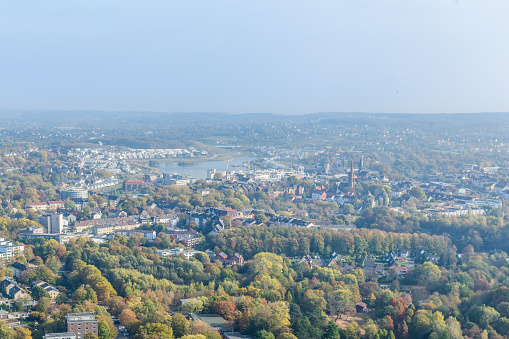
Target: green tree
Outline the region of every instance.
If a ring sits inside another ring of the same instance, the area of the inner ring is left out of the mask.
[[[173,334],[178,338],[179,338],[187,334],[188,327],[188,323],[184,315],[177,313],[171,319],[171,326],[173,330]]]
[[[198,313],[202,311],[203,307],[203,303],[202,301],[198,299],[193,299],[195,300],[190,300],[188,301],[182,305],[181,304],[180,310],[185,313]]]
[[[261,330],[257,332],[255,336],[256,339],[275,339],[275,337],[272,333],[265,330]]]
[[[37,301],[41,299],[42,297],[51,298],[50,294],[43,288],[40,286],[36,286],[32,291],[32,298]]]
[[[1,321],[0,322],[0,338],[5,339],[16,339],[14,330],[8,326],[5,322]]]
[[[352,293],[349,289],[343,288],[345,289],[340,289],[330,293],[327,296],[327,310],[330,315],[340,319],[342,315],[346,315],[353,311],[352,310],[354,305],[354,297]]]
[[[298,339],[294,334],[290,333],[282,333],[278,335],[277,339]]]
[[[43,295],[38,301],[37,305],[35,306],[35,310],[38,312],[42,313],[46,313],[49,308],[51,305],[51,301],[49,297],[44,297]]]
[[[256,222],[256,223],[260,224],[262,223],[266,223],[268,221],[267,217],[266,217],[264,212],[260,211],[257,211],[255,214],[254,218]]]
[[[113,339],[114,337],[108,324],[103,318],[104,317],[98,317],[98,335],[100,339]]]
[[[420,187],[416,186],[415,186],[410,189],[409,194],[419,200],[424,201],[427,199],[426,195],[423,190]]]
[[[324,292],[320,290],[307,290],[301,300],[300,305],[301,310],[304,314],[308,313],[312,313],[317,311],[322,312],[325,310],[327,304],[324,298]]]
[[[64,208],[67,209],[74,211],[76,210],[76,206],[74,202],[70,200],[67,200],[64,204]]]
[[[348,203],[345,203],[343,206],[343,213],[346,214],[353,214],[355,210],[353,205]]]
[[[330,320],[324,332],[323,339],[340,339],[339,326],[334,321]]]
[[[141,339],[173,339],[174,337],[172,328],[164,324],[158,323],[147,323],[139,328],[139,333],[138,337]]]

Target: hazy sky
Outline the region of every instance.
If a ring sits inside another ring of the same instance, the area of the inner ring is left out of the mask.
[[[60,0],[36,1],[2,0],[0,4],[0,109],[129,110],[183,112],[191,111],[241,113],[251,112],[304,113],[331,111],[398,112],[464,112],[509,111],[509,0],[330,0],[230,0],[93,1]]]

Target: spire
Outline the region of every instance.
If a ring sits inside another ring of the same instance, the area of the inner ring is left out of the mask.
[[[352,159],[351,163],[351,167],[349,175],[349,187],[352,192],[356,189],[354,187],[355,181],[354,176],[353,161]]]

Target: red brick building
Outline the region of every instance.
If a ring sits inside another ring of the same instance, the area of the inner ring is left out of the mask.
[[[147,184],[145,181],[141,180],[126,180],[123,185],[124,191],[138,191],[145,187]]]

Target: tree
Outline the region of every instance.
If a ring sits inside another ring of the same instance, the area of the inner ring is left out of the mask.
[[[36,286],[32,291],[32,298],[37,301],[43,297],[50,298],[51,298],[50,294],[43,288],[40,286]]]
[[[171,319],[171,326],[173,330],[173,334],[178,338],[179,338],[187,334],[188,327],[188,323],[184,315],[177,313]]]
[[[484,305],[480,306],[476,306],[470,309],[467,314],[472,322],[476,323],[483,328],[486,328],[499,319],[500,315],[494,308],[487,306]]]
[[[230,321],[234,321],[239,315],[240,317],[240,313],[239,310],[238,312],[234,303],[230,301],[220,301],[220,302],[216,304],[216,312],[222,316],[227,320]]]
[[[88,332],[84,335],[84,339],[99,339],[99,337],[98,337],[92,332]]]
[[[415,186],[410,189],[409,194],[419,200],[423,201],[427,199],[426,195],[423,190],[420,187],[416,186]]]
[[[454,318],[453,317],[449,317],[446,321],[446,325],[448,333],[449,333],[450,339],[462,339],[463,337],[461,326],[460,322]]]
[[[254,216],[255,221],[259,224],[264,223],[266,223],[268,221],[267,217],[266,217],[264,212],[260,211],[257,211]]]
[[[24,327],[15,327],[14,330],[16,339],[32,339],[31,331],[28,328]]]
[[[119,316],[119,322],[124,326],[131,332],[131,330],[139,321],[136,315],[131,309],[125,308],[121,313]]]
[[[265,330],[261,330],[257,332],[255,336],[256,339],[275,339],[275,337],[272,333]]]
[[[405,321],[403,321],[398,327],[396,332],[398,339],[407,339],[409,334],[408,333],[408,327]]]
[[[100,339],[112,339],[115,337],[114,336],[110,328],[110,327],[103,317],[98,317],[98,335]]]
[[[340,339],[339,326],[334,321],[330,320],[325,330],[323,337],[323,339]]]
[[[49,297],[44,297],[43,295],[38,301],[37,305],[35,306],[35,310],[38,312],[42,313],[46,313],[49,308],[51,304],[51,301]]]
[[[477,280],[474,285],[474,291],[487,291],[491,289],[491,285],[487,280],[486,278],[482,278],[478,280]]]
[[[139,335],[138,335],[140,339],[174,339],[172,328],[164,324],[158,323],[147,323],[139,328]]]
[[[417,266],[414,270],[414,274],[415,278],[422,281],[423,282],[430,279],[436,279],[441,275],[441,271],[440,268],[436,265],[430,262],[425,262],[421,265]]]
[[[202,333],[202,336],[203,334],[206,338],[207,339],[222,339],[222,337],[219,333],[214,331],[207,330]]]
[[[345,203],[343,206],[343,213],[346,214],[353,214],[355,210],[353,205],[348,203]]]
[[[357,322],[353,321],[346,326],[346,330],[348,334],[349,337],[357,338],[359,336],[360,332],[359,326]]]
[[[74,202],[71,200],[67,200],[64,204],[64,208],[67,209],[74,211],[76,210],[76,206]]]
[[[13,329],[8,326],[5,322],[1,321],[0,322],[0,338],[5,339],[15,339],[15,334]]]
[[[45,265],[55,273],[58,273],[59,270],[62,265],[59,259],[54,256],[51,256],[51,257],[47,259]],[[58,253],[58,250],[57,251]]]
[[[329,314],[336,317],[336,319],[341,317],[343,314],[347,314],[351,312],[353,308],[354,302],[354,298],[351,291],[345,288],[346,289],[340,289],[327,295],[327,309]]]
[[[180,310],[185,313],[198,313],[202,311],[203,307],[203,303],[202,301],[198,299],[193,299],[195,300],[190,300],[188,301],[182,305],[181,304]]]
[[[305,313],[312,313],[317,311],[322,312],[325,310],[327,303],[324,298],[324,292],[320,290],[307,290],[301,300],[300,305],[301,311]]]
[[[267,331],[277,333],[279,329],[282,332],[289,332],[288,327],[290,324],[290,315],[288,306],[286,302],[279,301],[271,303],[262,304],[252,309],[249,327],[251,332],[255,332],[262,329]]]
[[[296,336],[291,333],[282,333],[278,335],[277,339],[299,339]],[[339,339],[339,337],[337,338]]]

